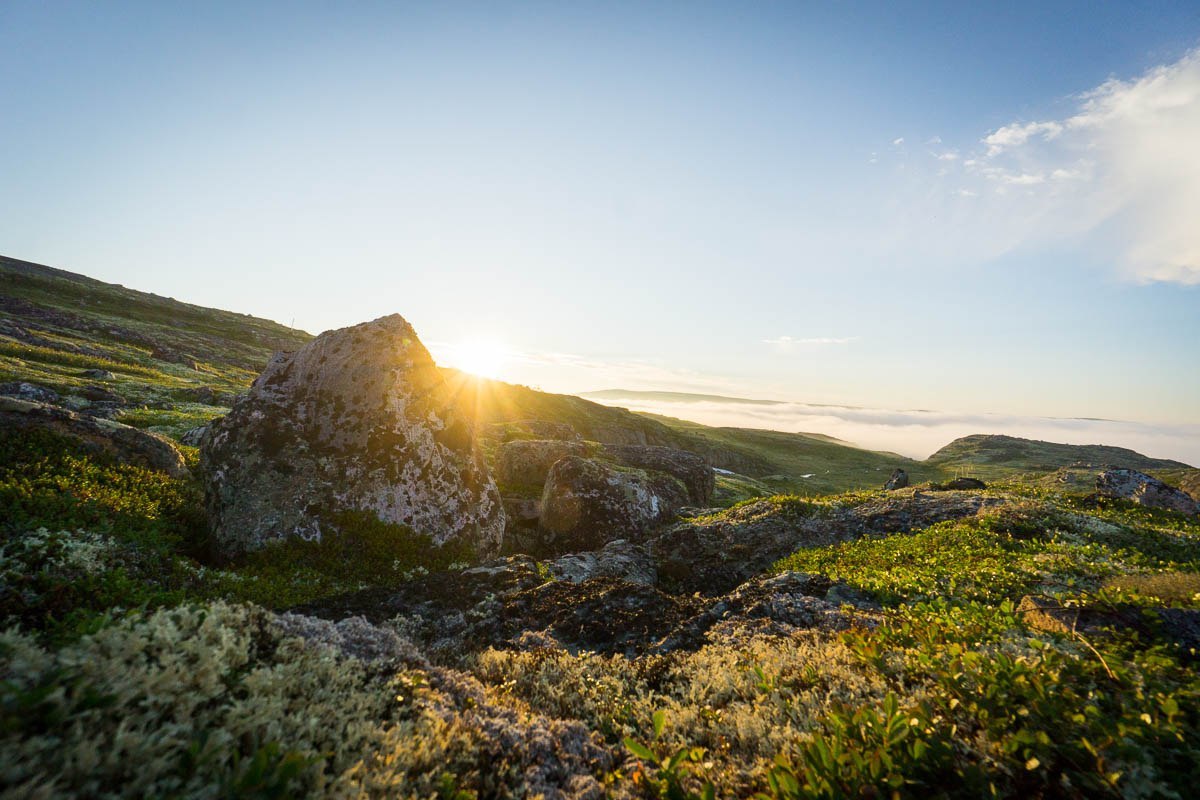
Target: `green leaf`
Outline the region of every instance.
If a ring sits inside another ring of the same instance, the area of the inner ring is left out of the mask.
[[[627,737],[624,741],[625,746],[633,755],[642,760],[654,763],[657,759],[653,752],[647,747],[633,738]]]
[[[652,716],[655,740],[656,739],[660,738],[665,727],[666,719],[666,714],[664,710],[657,710]]]

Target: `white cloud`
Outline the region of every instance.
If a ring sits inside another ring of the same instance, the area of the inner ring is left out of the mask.
[[[925,259],[942,257],[960,263],[965,255],[981,262],[1020,247],[1069,245],[1132,280],[1200,284],[1200,97],[1200,49],[1130,80],[1112,79],[1075,97],[1068,111],[1054,118],[1013,122],[985,134],[972,147],[938,150],[961,155],[958,159],[941,157],[924,167],[920,180],[906,177],[903,199],[891,204],[892,239],[885,246],[905,249]],[[979,200],[966,207],[959,198],[975,196]]]
[[[1033,122],[1025,124],[1014,123],[1003,127],[986,136],[983,141],[988,147],[987,156],[995,156],[1008,149],[1022,145],[1029,141],[1032,137],[1039,136],[1047,142],[1055,138],[1064,130],[1062,124],[1051,121],[1049,122]]]
[[[905,141],[904,137],[898,137],[892,141],[893,146],[899,147],[899,146],[903,145]]]
[[[816,337],[794,338],[790,336],[782,336],[774,338],[761,340],[765,343],[782,347],[789,347],[797,345],[844,345],[855,341],[860,337]]]
[[[936,158],[942,161],[957,161],[960,155],[955,151],[947,151],[936,155]]]

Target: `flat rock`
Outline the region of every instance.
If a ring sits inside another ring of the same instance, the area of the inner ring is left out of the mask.
[[[159,435],[109,420],[82,415],[63,408],[6,397],[0,397],[0,424],[5,427],[46,430],[79,443],[89,450],[109,455],[120,462],[162,471],[176,478],[182,478],[189,474],[182,455],[171,441]]]

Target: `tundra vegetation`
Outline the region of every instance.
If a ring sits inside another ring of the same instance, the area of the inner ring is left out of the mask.
[[[1191,797],[1200,774],[1200,518],[1102,497],[1050,472],[1061,465],[989,462],[987,496],[1006,501],[965,519],[797,550],[768,571],[808,573],[840,582],[857,602],[844,606],[846,624],[780,632],[747,624],[713,631],[701,646],[641,654],[599,653],[536,637],[435,656],[412,644],[400,623],[331,622],[285,613],[299,604],[466,567],[472,553],[434,546],[419,533],[364,517],[342,520],[351,537],[323,542],[288,541],[229,561],[213,558],[197,482],[120,462],[53,433],[0,427],[0,787],[2,797],[589,797],[694,798],[981,797]],[[107,370],[118,420],[173,437],[226,412],[222,394],[243,390],[276,346],[303,343],[307,336],[271,324],[9,263],[0,267],[8,325],[0,333],[0,381],[34,383],[86,408],[84,370]],[[786,440],[655,420],[517,387],[487,384],[482,428],[533,418],[570,423],[589,440],[606,426],[627,427],[744,467],[715,497],[724,504],[772,490],[773,452],[788,452]],[[843,482],[822,496],[772,496],[762,512],[786,521],[878,501],[876,454],[847,454],[821,444]],[[921,481],[948,477],[963,466],[951,455],[910,472]],[[1183,465],[1142,466],[1176,482],[1195,474]],[[741,519],[737,505],[699,517],[705,525]],[[978,459],[982,444],[959,447]]]

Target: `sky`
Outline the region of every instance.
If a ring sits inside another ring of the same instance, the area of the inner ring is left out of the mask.
[[[263,316],[315,332],[400,312],[442,362],[462,365],[491,352],[488,370],[514,382],[570,393],[617,387],[687,391],[946,414],[948,419],[1105,418],[1149,426],[1200,462],[1200,74],[1200,4],[1194,3],[453,3],[74,3],[0,2],[0,252],[187,301]]]

